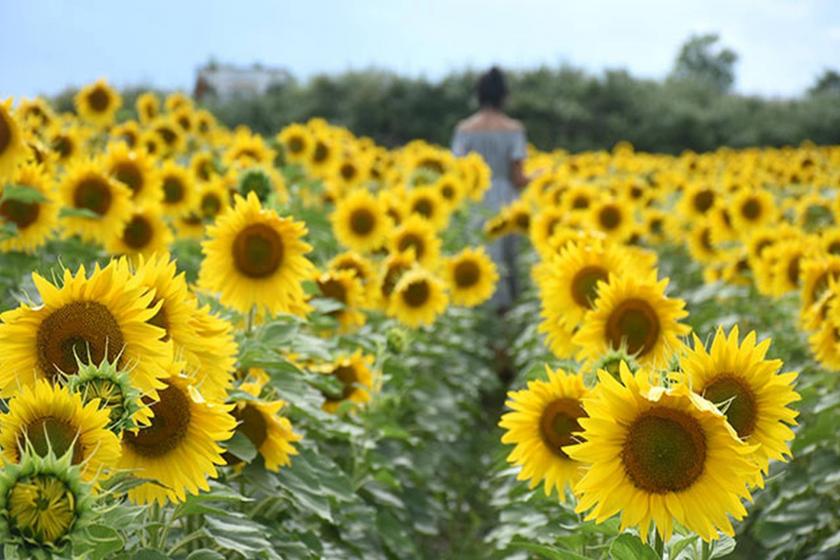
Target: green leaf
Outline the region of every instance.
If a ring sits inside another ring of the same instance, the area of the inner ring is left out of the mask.
[[[539,555],[550,560],[590,560],[584,556],[568,550],[526,541],[518,539],[513,539],[510,544],[511,547],[531,552]]]
[[[47,201],[46,197],[41,192],[34,188],[25,185],[7,184],[3,190],[2,196],[0,196],[0,203],[9,200],[14,200],[19,202],[28,204],[37,203],[42,203]]]
[[[74,217],[90,219],[101,219],[101,216],[97,213],[91,210],[83,208],[78,208],[62,207],[59,213],[59,218],[69,218]]]
[[[610,557],[619,560],[659,560],[659,557],[655,550],[641,541],[638,536],[627,533],[624,533],[615,538],[610,546],[609,553]]]
[[[111,527],[103,525],[93,525],[86,528],[84,535],[78,542],[74,542],[74,552],[80,555],[88,555],[94,558],[106,558],[111,557],[114,553],[123,549],[125,545],[124,539],[120,533]]]
[[[169,557],[159,550],[146,548],[138,551],[132,556],[133,560],[170,560]]]
[[[231,438],[224,443],[225,446],[228,451],[240,459],[246,462],[250,462],[256,457],[258,450],[247,436],[241,432],[237,431]]]
[[[187,560],[223,560],[226,558],[221,554],[213,550],[209,549],[199,549],[194,551],[187,556]]]
[[[736,543],[735,539],[725,535],[723,535],[720,540],[714,542],[711,558],[718,558],[723,557],[731,553],[735,549]]]

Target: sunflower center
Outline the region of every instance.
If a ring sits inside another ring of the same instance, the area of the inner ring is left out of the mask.
[[[197,173],[200,179],[204,181],[208,181],[211,177],[213,173],[212,170],[212,163],[207,159],[203,159],[197,166]]]
[[[515,215],[515,223],[518,228],[522,231],[527,231],[530,226],[530,215],[525,212],[521,212]]]
[[[97,86],[89,93],[87,98],[90,106],[94,111],[100,113],[106,111],[110,104],[110,97],[108,93],[104,88]]]
[[[266,278],[275,273],[282,264],[284,253],[284,245],[281,237],[269,224],[257,223],[246,227],[238,234],[234,240],[232,249],[235,266],[243,274],[251,278]]]
[[[428,301],[430,294],[430,289],[428,283],[424,280],[418,280],[409,284],[404,291],[402,295],[403,300],[408,306],[416,308],[421,307]]]
[[[757,418],[757,405],[754,393],[744,381],[729,373],[724,373],[713,378],[704,390],[704,397],[712,403],[726,406],[725,414],[727,420],[740,437],[746,437],[753,433]]]
[[[177,134],[173,130],[166,126],[161,126],[156,129],[156,131],[163,140],[166,145],[171,147],[175,142],[177,138]]]
[[[644,491],[657,494],[682,491],[690,487],[703,472],[706,456],[706,438],[701,425],[697,420],[685,412],[663,407],[656,407],[639,416],[629,428],[624,444],[621,457],[626,473],[636,487]]]
[[[798,285],[799,281],[800,271],[800,266],[801,256],[795,256],[788,262],[787,269],[787,274],[789,282],[793,285]]]
[[[69,533],[76,518],[76,498],[72,491],[64,483],[51,475],[40,475],[25,479],[18,480],[7,494],[8,517],[12,531],[27,540],[31,540],[41,544],[55,544]]]
[[[354,366],[340,366],[331,373],[341,382],[343,387],[340,399],[349,399],[353,392],[354,392],[359,381]],[[328,398],[328,400],[338,400],[336,399],[332,399]]]
[[[588,208],[590,204],[589,198],[585,196],[578,196],[573,199],[572,205],[573,209],[578,209],[580,210]]]
[[[173,176],[169,176],[164,178],[163,186],[165,203],[170,204],[175,204],[183,200],[185,193],[185,189],[181,180]]]
[[[840,254],[840,241],[834,241],[829,244],[827,250],[831,255],[836,255]]]
[[[368,208],[357,208],[350,214],[350,226],[354,234],[362,236],[370,234],[374,229],[376,220],[374,215]]]
[[[551,402],[544,410],[540,419],[540,435],[545,445],[555,454],[569,460],[568,456],[561,447],[575,443],[572,433],[581,431],[578,419],[587,415],[578,400],[571,398],[562,398]]]
[[[744,203],[741,207],[741,212],[744,217],[748,220],[753,221],[759,218],[761,214],[761,205],[755,198],[751,198]]]
[[[710,190],[703,190],[696,194],[693,200],[694,208],[700,213],[706,213],[713,205],[715,198],[714,192]]]
[[[440,193],[441,191],[441,196],[447,200],[453,200],[455,197],[455,190],[453,186],[449,184],[444,184],[441,188]]]
[[[323,282],[318,282],[319,289],[324,297],[332,299],[345,304],[347,299],[347,291],[343,283],[335,279],[329,279]]]
[[[414,249],[415,258],[419,260],[422,259],[424,252],[424,243],[422,238],[417,235],[410,233],[403,235],[399,242],[398,246],[399,252],[404,252],[410,249]]]
[[[130,161],[123,161],[116,164],[113,170],[113,172],[117,180],[123,183],[131,189],[132,193],[137,194],[142,190],[143,182],[143,175],[142,173],[136,164]]]
[[[642,299],[633,298],[624,301],[616,307],[607,319],[606,328],[606,334],[614,349],[618,349],[624,341],[627,345],[627,351],[631,354],[641,356],[652,350],[659,337],[660,325],[658,317],[655,311],[649,303]]]
[[[347,181],[352,180],[356,176],[357,172],[355,166],[349,163],[343,163],[340,169],[340,173],[343,179]]]
[[[599,221],[602,227],[607,230],[612,230],[616,228],[620,225],[622,220],[620,211],[616,208],[612,206],[608,206],[601,209],[599,213]]]
[[[576,273],[572,280],[571,287],[571,294],[574,300],[581,308],[592,309],[597,298],[597,286],[599,282],[606,282],[608,279],[608,273],[603,267],[595,265],[584,267]]]
[[[202,197],[200,206],[202,212],[205,217],[213,217],[217,215],[221,209],[222,205],[218,197],[215,193],[207,193]]]
[[[4,153],[5,151],[11,143],[12,139],[12,133],[10,124],[7,121],[8,117],[5,116],[5,114],[0,114],[0,154]]]
[[[319,141],[316,144],[313,154],[313,161],[316,163],[320,163],[324,161],[328,158],[329,154],[329,148],[323,142]]]
[[[139,250],[147,246],[152,239],[154,231],[152,226],[146,218],[140,215],[135,215],[125,227],[122,238],[124,243],[132,249]]]
[[[83,458],[83,448],[77,437],[78,430],[67,421],[51,416],[45,416],[31,421],[19,437],[17,442],[19,447],[24,448],[26,439],[30,442],[35,453],[43,458],[52,450],[56,457],[61,457],[72,448],[72,464],[79,464]]]
[[[454,275],[455,284],[460,288],[468,288],[477,284],[480,280],[481,272],[477,263],[471,260],[464,260],[457,263],[454,269]]]
[[[296,154],[302,152],[304,148],[304,144],[303,140],[299,137],[292,137],[288,144],[288,150],[292,153]]]
[[[112,195],[111,190],[108,184],[103,178],[92,176],[81,181],[77,186],[74,192],[73,197],[75,207],[89,210],[101,216],[105,215],[108,211],[112,202]]]
[[[649,225],[649,229],[652,234],[657,235],[661,234],[663,231],[663,220],[659,218],[655,218],[650,221]]]
[[[711,252],[715,252],[715,248],[712,244],[711,237],[711,233],[709,228],[704,228],[701,232],[699,238],[700,243],[705,250]]]
[[[187,435],[191,419],[190,403],[185,393],[176,386],[171,385],[165,389],[159,391],[159,400],[151,404],[151,410],[153,417],[149,426],[145,427],[134,433],[128,431],[123,434],[123,442],[140,455],[147,457],[159,457],[165,455],[177,447]]]
[[[28,203],[12,199],[8,199],[0,203],[0,215],[6,220],[14,223],[18,229],[24,229],[36,221],[40,211],[40,207],[38,203]]]
[[[116,363],[124,345],[123,334],[118,323],[108,308],[99,303],[90,301],[75,301],[58,308],[42,321],[37,333],[38,364],[41,371],[49,378],[55,377],[59,371],[68,374],[75,374],[78,370],[76,355],[81,359],[90,358],[92,363],[101,363],[106,356],[110,363]]]
[[[258,450],[267,438],[268,426],[264,416],[259,409],[251,404],[246,404],[242,409],[236,408],[231,413],[238,422],[237,430],[244,434]]]
[[[420,214],[422,216],[426,218],[430,218],[433,214],[434,210],[434,206],[432,202],[427,198],[419,198],[414,204],[412,209],[414,213]]]

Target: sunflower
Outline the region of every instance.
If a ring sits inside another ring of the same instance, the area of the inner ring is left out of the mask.
[[[157,484],[145,483],[128,491],[128,497],[133,503],[142,504],[154,502],[164,506],[167,502],[184,502],[187,493],[198,494],[200,490],[209,490],[208,479],[217,477],[216,465],[226,464],[222,456],[224,449],[218,444],[232,437],[237,421],[228,413],[233,406],[207,402],[189,385],[187,379],[174,375],[165,380],[165,388],[159,391],[158,400],[150,404],[153,415],[150,425],[135,432],[126,431],[123,435],[123,452],[118,468],[134,473],[137,477],[154,480]]]
[[[123,143],[132,149],[136,149],[139,147],[140,139],[140,127],[136,121],[125,121],[113,127],[110,131],[110,136],[113,143]]]
[[[263,165],[272,166],[277,153],[272,149],[268,147],[262,137],[251,133],[247,130],[240,130],[234,136],[231,141],[230,146],[223,155],[222,160],[225,166],[230,167],[239,167],[244,168],[259,165]]]
[[[78,127],[64,127],[56,126],[49,128],[45,134],[45,140],[51,148],[57,162],[66,165],[79,157],[85,153],[85,147],[84,145],[87,134]]]
[[[210,140],[212,139],[212,134],[216,129],[217,123],[215,118],[211,112],[205,109],[200,109],[194,112],[194,130],[195,134],[202,138]]]
[[[729,204],[732,209],[732,219],[736,229],[747,235],[760,226],[772,224],[777,214],[775,203],[771,194],[767,190],[751,189],[742,189],[733,196]]]
[[[192,107],[181,107],[171,113],[170,117],[180,128],[185,135],[188,135],[192,133],[194,129],[194,124],[195,116]]]
[[[286,403],[282,400],[266,401],[254,398],[237,400],[231,413],[237,422],[236,431],[246,436],[263,458],[266,469],[277,473],[282,466],[290,465],[292,456],[298,453],[292,444],[301,440],[302,436],[294,432],[290,421],[279,414]]]
[[[371,368],[373,361],[373,357],[362,354],[360,350],[349,356],[339,357],[335,362],[319,369],[324,374],[334,377],[340,384],[340,390],[336,392],[328,392],[324,393],[325,401],[322,408],[329,412],[335,412],[343,402],[355,403],[357,406],[371,401],[371,394],[374,389],[374,374]]]
[[[194,153],[190,160],[189,166],[195,178],[199,181],[204,182],[208,182],[215,177],[219,175],[219,171],[216,164],[216,160],[214,154],[209,151],[200,151]]]
[[[540,210],[535,214],[530,232],[530,239],[532,244],[543,259],[554,252],[554,249],[549,242],[552,237],[564,224],[566,216],[566,212],[561,208],[557,206],[546,206]]]
[[[343,332],[348,332],[364,324],[366,316],[357,309],[361,306],[364,295],[364,290],[360,280],[356,277],[356,273],[351,270],[336,270],[323,273],[317,277],[316,283],[321,297],[335,301],[341,304],[342,308],[328,313],[337,320]]]
[[[719,197],[715,188],[703,182],[698,182],[690,185],[683,191],[677,209],[682,218],[690,222],[708,215],[713,209]]]
[[[82,119],[100,128],[104,128],[113,123],[117,111],[122,104],[122,99],[119,93],[103,79],[101,79],[80,89],[74,99],[76,111]]]
[[[33,386],[23,387],[9,403],[8,412],[0,416],[0,446],[4,460],[9,463],[20,462],[22,452],[26,450],[45,458],[52,451],[58,458],[69,453],[72,464],[80,466],[82,478],[86,480],[107,476],[116,465],[120,455],[120,444],[116,435],[109,430],[110,415],[108,410],[99,409],[97,401],[83,404],[80,395],[71,392],[66,388],[53,385],[45,380],[37,380]]]
[[[179,165],[168,159],[159,171],[159,179],[163,192],[162,206],[165,213],[170,216],[175,217],[183,215],[195,205],[197,193],[193,179],[187,168]]]
[[[12,99],[10,99],[0,102],[0,180],[11,176],[19,163],[23,163],[25,161],[27,154],[26,146],[23,140],[23,134],[20,127],[11,110]]]
[[[840,280],[840,256],[834,255],[816,254],[802,260],[800,274],[802,286],[800,293],[801,311],[800,315],[804,319],[812,308],[820,302],[833,284]],[[809,325],[804,321],[802,326],[808,330],[814,330],[816,325]]]
[[[104,162],[104,170],[117,181],[123,184],[131,190],[132,199],[138,204],[152,203],[156,204],[160,202],[163,196],[161,185],[152,160],[144,149],[131,149],[125,143],[119,142],[109,146]]]
[[[313,139],[313,145],[307,161],[306,162],[308,171],[313,175],[317,177],[324,177],[333,166],[337,156],[337,149],[326,134],[322,133],[315,133]]]
[[[699,217],[694,220],[690,233],[687,238],[687,243],[690,254],[695,261],[701,263],[710,264],[720,260],[720,249],[715,245],[714,238],[714,227],[708,217]]]
[[[466,307],[474,307],[488,300],[493,294],[499,277],[494,263],[487,254],[484,248],[480,246],[475,248],[466,248],[459,253],[447,259],[445,266],[445,277],[453,304]]]
[[[780,296],[789,292],[798,290],[801,285],[801,274],[802,264],[810,254],[811,248],[803,239],[789,238],[776,243],[766,251],[766,261],[772,268],[773,285],[769,295]]]
[[[38,131],[47,127],[54,123],[56,116],[48,101],[40,97],[32,99],[24,99],[19,102],[16,111],[16,115],[22,125],[30,129]]]
[[[60,218],[65,232],[70,235],[77,234],[85,241],[100,242],[120,231],[131,215],[131,191],[121,183],[113,179],[107,174],[98,160],[87,160],[72,164],[65,174],[59,188],[59,195],[62,205],[75,213]]]
[[[160,114],[160,102],[158,97],[152,92],[144,92],[137,97],[135,105],[139,121],[144,124],[148,124],[154,121]]]
[[[601,523],[621,510],[620,532],[631,526],[638,526],[641,539],[647,542],[651,521],[665,542],[670,539],[675,521],[696,533],[705,541],[717,540],[719,531],[731,536],[735,533],[727,515],[739,520],[747,514],[741,500],[751,498],[746,484],[758,470],[750,456],[756,447],[743,443],[714,405],[680,385],[670,389],[650,385],[648,371],[641,367],[634,376],[622,363],[619,381],[602,369],[598,374],[599,384],[583,404],[588,417],[579,420],[583,442],[562,448],[571,458],[590,465],[573,490],[578,497],[577,512],[588,512],[586,519]]]
[[[685,377],[685,381],[691,389],[719,407],[738,436],[749,443],[758,446],[753,455],[759,467],[767,475],[770,459],[783,461],[790,455],[789,442],[795,435],[787,425],[796,425],[797,412],[787,406],[801,399],[792,386],[797,376],[796,372],[778,373],[783,363],[779,360],[769,360],[765,357],[771,341],[767,339],[756,345],[756,332],[750,332],[739,345],[739,327],[734,326],[727,337],[722,328],[718,328],[710,349],[706,350],[698,337],[694,335],[694,348],[681,357],[680,365]]]
[[[391,254],[381,263],[378,278],[376,284],[378,289],[377,302],[383,310],[387,310],[388,304],[395,287],[404,274],[410,270],[414,265],[414,260],[411,255],[403,253]]]
[[[343,153],[335,163],[333,170],[329,178],[329,188],[336,194],[341,195],[361,186],[370,178],[370,163],[366,157],[354,150]]]
[[[283,148],[286,161],[290,163],[300,164],[305,162],[311,157],[311,153],[314,148],[314,140],[311,133],[307,127],[301,124],[293,123],[282,129],[276,136],[276,140]]]
[[[508,462],[521,467],[516,480],[529,480],[529,489],[535,488],[540,482],[544,482],[543,491],[547,497],[555,490],[561,502],[565,502],[565,486],[572,486],[580,479],[582,464],[571,459],[562,448],[575,442],[573,434],[581,430],[579,420],[586,415],[580,400],[588,395],[581,375],[571,375],[562,370],[553,371],[545,365],[547,380],[528,381],[527,389],[508,392],[506,405],[513,410],[503,415],[498,425],[506,431],[501,438],[502,443],[516,445],[507,458]]]
[[[415,215],[427,221],[435,231],[440,231],[446,228],[450,218],[449,207],[443,200],[440,195],[435,184],[425,186],[412,188],[408,193],[406,204],[407,213],[410,215]]]
[[[380,198],[363,189],[356,189],[345,197],[337,201],[335,210],[330,217],[336,239],[343,245],[356,251],[363,252],[373,251],[380,248],[384,244],[390,229],[390,225],[384,205]]]
[[[109,363],[107,359],[98,364],[88,364],[80,363],[77,373],[65,379],[65,385],[69,391],[79,395],[84,405],[96,401],[97,407],[108,412],[109,416],[108,429],[119,435],[125,429],[132,429],[142,424],[148,424],[150,413],[149,407],[143,404],[141,392],[131,384],[129,372],[117,369],[116,365]]]
[[[99,364],[104,358],[124,369],[130,369],[132,383],[143,392],[153,394],[155,389],[161,386],[159,379],[164,373],[167,361],[171,359],[171,347],[163,341],[164,331],[148,323],[159,309],[152,304],[154,294],[137,284],[123,267],[113,262],[103,269],[96,266],[90,278],[86,276],[84,267],[80,267],[76,275],[65,268],[62,285],[56,286],[34,272],[32,278],[43,304],[35,308],[25,304],[0,316],[0,396],[11,396],[21,387],[32,385],[38,379],[54,380],[59,377],[75,374],[78,370],[77,357]]]
[[[422,266],[431,267],[436,263],[439,257],[441,242],[431,225],[425,220],[417,216],[410,216],[391,232],[389,239],[389,248],[391,253],[406,253]]]
[[[540,268],[538,284],[541,293],[543,322],[540,327],[541,332],[551,332],[551,327],[560,324],[573,328],[578,325],[586,313],[595,307],[599,292],[606,284],[611,274],[633,274],[636,268],[629,258],[628,253],[615,243],[582,239],[574,242],[567,243],[558,255],[546,261]]]
[[[687,316],[684,300],[671,298],[665,295],[668,279],[657,281],[653,272],[648,274],[635,274],[611,275],[606,285],[599,289],[594,308],[585,315],[580,329],[573,338],[573,343],[581,348],[578,355],[579,359],[595,360],[608,350],[616,350],[623,347],[643,365],[664,366],[673,355],[684,347],[678,337],[690,333],[690,328],[677,321]]]
[[[352,271],[362,286],[364,291],[365,299],[368,300],[375,296],[376,274],[372,263],[365,257],[358,253],[348,251],[339,254],[332,258],[328,264],[328,269],[337,271],[346,270]],[[370,304],[370,301],[363,301],[361,305]]]
[[[50,177],[41,165],[26,163],[17,168],[11,179],[11,184],[29,189],[26,200],[9,196],[5,189],[10,188],[0,183],[0,225],[14,224],[14,234],[0,241],[0,251],[22,251],[31,253],[46,243],[58,222],[58,205],[54,199],[53,189]]]
[[[60,458],[49,456],[45,458],[27,454],[22,457],[20,464],[7,464],[0,471],[0,528],[6,547],[14,549],[11,545],[17,545],[16,556],[34,558],[55,558],[77,540],[85,537],[85,528],[96,518],[92,513],[93,499],[90,486],[81,481],[78,467],[72,466],[70,454]]]
[[[448,299],[443,282],[429,271],[420,267],[416,267],[404,274],[396,285],[389,301],[388,314],[396,318],[407,326],[415,328],[422,325],[432,325],[437,317],[447,309]]]
[[[598,196],[593,188],[584,184],[578,184],[570,187],[566,192],[563,198],[565,209],[568,213],[584,212],[588,211],[597,200]]]
[[[193,108],[193,100],[187,95],[182,92],[173,92],[166,96],[164,102],[164,106],[171,114],[183,108]]]
[[[166,253],[173,240],[173,236],[159,209],[159,205],[148,205],[144,206],[136,206],[131,216],[120,233],[106,240],[105,246],[107,251],[114,255],[125,255],[133,257],[140,255],[150,256],[155,253]]]
[[[459,207],[467,194],[466,187],[462,178],[453,173],[447,173],[439,177],[432,185],[436,191],[440,199],[446,206],[449,212]]]
[[[262,208],[255,193],[251,192],[246,199],[237,195],[234,209],[219,217],[214,225],[208,227],[209,239],[201,244],[205,256],[199,275],[199,285],[208,291],[220,293],[220,302],[245,314],[255,306],[265,308],[269,313],[288,312],[301,306],[305,298],[301,282],[315,273],[314,266],[304,255],[312,249],[302,238],[308,232],[305,225],[290,218],[280,217],[275,211]]]
[[[593,204],[590,213],[590,222],[593,228],[604,233],[610,239],[618,242],[622,242],[628,237],[633,225],[632,215],[630,213],[627,202],[610,197],[605,197]]]
[[[179,153],[186,147],[186,138],[179,125],[170,117],[159,117],[152,122],[148,126],[149,131],[152,132],[157,142],[159,150],[162,155],[171,155]],[[151,153],[155,153],[150,150]]]

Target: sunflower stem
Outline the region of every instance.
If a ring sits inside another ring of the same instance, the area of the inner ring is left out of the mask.
[[[252,333],[255,319],[256,306],[252,306],[248,313],[246,327],[246,332],[249,337]]]
[[[707,560],[711,559],[712,548],[711,543],[704,540],[701,544],[701,560]]]
[[[664,542],[657,528],[655,529],[654,542],[654,546],[657,556],[661,559],[665,559],[664,552]]]

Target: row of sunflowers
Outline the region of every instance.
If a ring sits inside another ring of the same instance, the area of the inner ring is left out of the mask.
[[[0,430],[4,466],[0,502],[5,555],[174,558],[283,557],[718,557],[788,504],[776,480],[799,467],[781,468],[814,412],[837,414],[830,376],[838,350],[836,201],[832,196],[840,181],[838,148],[758,149],[672,156],[635,153],[626,143],[607,153],[531,152],[525,168],[534,178],[517,201],[475,228],[491,173],[476,153],[461,157],[419,141],[391,151],[318,119],[288,126],[271,139],[221,125],[184,95],[142,94],[127,108],[116,90],[100,80],[77,93],[75,114],[58,114],[42,98],[0,105],[0,210],[3,306],[0,322],[0,391],[6,400]],[[488,303],[499,280],[518,273],[495,266],[483,245],[517,233],[527,289],[509,315],[499,316]],[[775,547],[821,553],[836,533],[835,521],[805,516],[794,539]],[[840,456],[824,425],[814,421],[807,458]],[[504,364],[512,359],[518,372],[504,412],[494,399],[504,394]],[[804,496],[837,506],[831,487],[813,493],[814,472],[806,472]],[[762,538],[749,538],[764,553]]]

